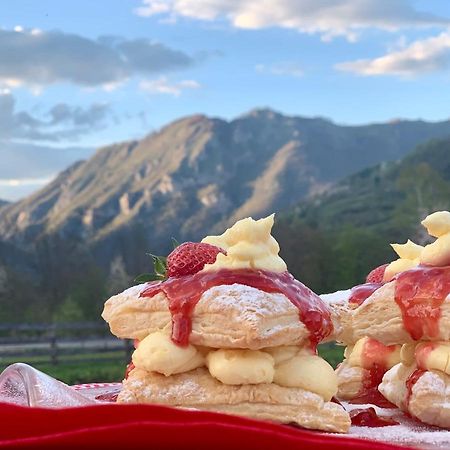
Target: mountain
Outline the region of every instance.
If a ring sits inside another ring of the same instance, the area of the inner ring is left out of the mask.
[[[320,194],[300,203],[289,211],[278,216],[275,233],[282,249],[282,253],[292,271],[311,286],[321,292],[350,287],[363,281],[370,268],[394,259],[395,255],[388,245],[393,242],[405,242],[408,238],[423,245],[431,240],[420,222],[426,215],[437,210],[450,210],[450,139],[430,141],[417,147],[415,151],[398,161],[381,163],[374,167],[363,170],[344,179]]]
[[[348,179],[334,190],[330,187],[350,174],[383,161],[391,161],[394,167],[416,144],[434,137],[450,137],[450,122],[428,123],[421,121],[409,121],[361,126],[341,126],[321,118],[288,117],[269,110],[255,110],[230,122],[198,115],[180,119],[139,141],[129,141],[102,148],[87,160],[72,165],[41,190],[18,202],[0,208],[0,241],[25,254],[28,266],[36,268],[40,282],[36,289],[40,298],[48,297],[47,308],[37,312],[54,311],[63,300],[83,305],[86,317],[95,317],[92,298],[101,299],[106,293],[103,288],[113,291],[130,282],[130,275],[147,270],[151,262],[145,253],[149,250],[165,255],[170,249],[170,237],[174,235],[179,241],[199,239],[206,234],[222,231],[230,222],[247,215],[257,217],[275,211],[290,210],[302,200],[313,197],[315,203],[295,207],[295,212],[305,226],[303,235],[286,225],[286,235],[295,240],[315,239],[315,229],[307,224],[323,220],[320,228],[326,234],[326,223],[333,227],[333,220],[346,221],[338,214],[332,215],[333,201],[327,199],[345,189]],[[364,175],[358,174],[355,179],[364,178],[358,185],[351,184],[350,190],[365,186]],[[368,203],[374,215],[383,203]],[[322,261],[315,249],[309,260]],[[313,209],[317,202],[329,205],[321,209]],[[350,200],[349,208],[358,209]],[[321,283],[318,278],[312,285]]]
[[[101,242],[108,241],[103,247],[106,258],[117,244],[117,236],[129,235],[131,229],[140,229],[156,251],[166,250],[166,239],[172,235],[185,239],[197,239],[207,232],[218,230],[235,219],[248,215],[260,216],[269,212],[288,208],[306,196],[316,193],[345,176],[382,161],[396,160],[407,153],[417,143],[436,136],[450,136],[450,123],[402,122],[363,126],[340,126],[319,118],[287,117],[269,110],[257,110],[230,122],[198,115],[179,120],[140,141],[125,142],[100,149],[87,161],[73,165],[42,190],[19,202],[3,208],[0,217],[0,238],[26,248],[44,236],[55,233],[65,239],[83,240],[101,248]]]

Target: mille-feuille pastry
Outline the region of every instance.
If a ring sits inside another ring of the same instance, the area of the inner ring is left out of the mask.
[[[420,265],[396,276],[394,299],[400,310],[403,323],[409,338],[402,347],[401,356],[401,363],[395,366],[386,373],[379,388],[380,392],[390,401],[409,414],[425,423],[450,429],[450,340],[449,336],[450,296],[450,212],[442,211],[430,215],[422,222],[430,235],[436,238],[434,242],[424,247],[419,258]]]
[[[385,398],[409,414],[426,423],[450,429],[450,407],[447,401],[450,390],[449,378],[450,340],[450,213],[442,210],[428,216],[422,223],[436,240],[423,248],[410,242],[400,247],[399,259],[386,268],[385,277],[386,283],[376,291],[352,313],[353,336],[358,338],[364,334],[387,345],[402,345],[400,356],[401,362],[386,372],[378,389]]]
[[[339,400],[343,400],[358,404],[374,404],[381,407],[390,407],[394,406],[379,393],[378,388],[385,372],[400,361],[400,345],[387,346],[372,338],[365,337],[352,341],[352,313],[357,308],[376,290],[380,288],[383,284],[384,275],[387,263],[371,271],[366,278],[366,283],[345,291],[320,296],[329,306],[332,313],[333,322],[339,324],[341,328],[335,327],[338,331],[334,338],[339,342],[345,341],[347,345],[344,352],[344,361],[337,366],[336,373],[338,380],[338,392],[336,396]]]
[[[273,225],[273,216],[256,221],[250,218],[239,221],[222,235],[206,237],[200,244],[185,243],[168,256],[169,276],[165,281],[135,286],[105,302],[103,316],[116,336],[140,341],[132,357],[132,365],[117,401],[123,403],[154,403],[177,407],[214,411],[285,423],[294,423],[307,428],[346,433],[350,425],[349,414],[338,404],[330,401],[337,391],[337,381],[332,367],[315,353],[317,344],[333,332],[329,310],[319,297],[290,275],[283,260],[278,256],[279,246],[270,233]],[[208,257],[203,257],[204,247],[208,247]]]

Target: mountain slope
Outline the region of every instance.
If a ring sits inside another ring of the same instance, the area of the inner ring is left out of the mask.
[[[450,137],[450,123],[403,122],[355,127],[342,127],[325,120],[288,117],[264,110],[253,112],[230,122],[198,116],[184,118],[141,140],[115,144],[99,150],[88,160],[74,164],[41,190],[19,202],[0,207],[0,320],[49,320],[76,309],[78,318],[98,319],[104,298],[130,285],[132,275],[148,270],[151,263],[146,251],[164,254],[169,250],[171,236],[184,240],[194,240],[212,232],[221,232],[230,222],[247,215],[259,216],[274,211],[290,211],[279,216],[275,232],[291,272],[319,293],[349,287],[362,281],[369,268],[394,258],[387,243],[413,237],[419,241],[425,237],[418,231],[417,222],[431,209],[449,208],[450,139],[428,143],[406,157],[413,145],[432,136]],[[371,169],[363,168],[386,161]]]
[[[372,168],[367,169],[345,179],[321,194],[297,206],[286,217],[300,219],[311,225],[316,225],[325,230],[335,229],[337,224],[350,224],[394,236],[410,233],[416,234],[422,228],[418,223],[430,212],[442,209],[450,209],[450,139],[445,140],[434,140],[422,145],[398,162],[382,163]]]
[[[45,188],[20,202],[5,207],[0,210],[0,239],[10,242],[24,250],[33,251],[36,245],[49,236],[57,236],[61,241],[83,243],[95,253],[104,268],[118,255],[124,257],[128,270],[136,270],[136,249],[150,248],[157,252],[167,251],[169,236],[175,236],[181,240],[196,239],[212,231],[219,231],[232,221],[247,215],[259,216],[288,208],[307,196],[321,191],[343,177],[384,160],[396,160],[404,155],[417,143],[432,137],[450,136],[450,123],[402,122],[352,127],[340,126],[324,119],[287,117],[269,110],[257,110],[230,122],[198,115],[179,120],[140,141],[120,143],[99,150],[87,161],[74,164]]]
[[[409,238],[422,245],[431,239],[419,222],[427,215],[435,210],[450,210],[450,139],[434,140],[420,146],[413,152],[397,162],[383,163],[348,177],[319,195],[302,202],[290,211],[278,216],[275,233],[289,268],[301,279],[318,292],[324,292],[348,288],[362,282],[370,269],[396,257],[389,244],[395,242],[404,242]]]

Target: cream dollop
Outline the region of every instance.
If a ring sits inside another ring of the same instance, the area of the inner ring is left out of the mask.
[[[280,249],[278,243],[270,233],[274,223],[274,214],[258,221],[251,218],[243,219],[237,222],[220,236],[207,236],[201,241],[203,242],[214,245],[226,250],[226,255],[219,253],[214,263],[205,265],[202,271],[209,271],[223,269],[254,269],[265,270],[275,272],[283,272],[287,270],[286,264],[278,254]]]
[[[401,347],[400,345],[396,345],[392,352],[386,353],[381,352],[379,353],[371,353],[369,358],[366,349],[366,345],[368,345],[370,338],[365,337],[358,340],[345,354],[348,364],[353,367],[361,367],[366,369],[370,369],[375,364],[388,368],[392,367],[400,362],[401,356],[400,358]]]
[[[276,347],[264,348],[263,351],[269,353],[273,358],[276,365],[280,364],[290,359],[299,354],[313,354],[312,349],[303,348],[298,346],[280,346]]]
[[[415,362],[415,348],[417,343],[416,342],[412,343],[403,344],[401,348],[400,355],[401,362],[405,365],[409,366]]]
[[[426,370],[438,370],[447,374],[450,375],[450,342],[420,342],[415,349],[415,359],[419,368]]]
[[[409,240],[404,244],[391,244],[392,247],[397,254],[400,258],[392,262],[386,267],[383,278],[385,282],[390,281],[397,274],[410,269],[417,266],[420,262],[420,257],[424,247],[423,247]]]
[[[406,365],[409,366],[413,364],[417,364],[418,368],[425,370],[438,370],[447,374],[450,375],[450,342],[443,341],[441,342],[416,342],[403,345],[401,351],[401,362]]]
[[[331,365],[319,356],[315,355],[299,354],[275,366],[274,383],[287,387],[294,387],[301,388],[319,395],[327,402],[337,393],[338,387],[338,382],[337,377]]]
[[[420,262],[425,265],[438,266],[450,265],[450,212],[446,211],[438,211],[426,217],[422,222],[430,235],[437,238],[435,242],[425,246],[420,257]]]
[[[220,381],[225,384],[232,385],[272,383],[274,375],[274,360],[271,355],[262,351],[221,349],[220,350],[209,352],[206,358],[209,371],[211,375]]]
[[[186,372],[205,365],[205,360],[203,355],[192,344],[185,347],[181,347],[173,343],[169,335],[161,331],[150,334],[140,342],[138,347],[134,352],[132,356],[132,360],[135,367],[152,372],[157,372],[168,376],[179,373]]]
[[[431,236],[438,238],[450,232],[450,211],[437,211],[427,216],[421,223],[427,230],[428,234]]]

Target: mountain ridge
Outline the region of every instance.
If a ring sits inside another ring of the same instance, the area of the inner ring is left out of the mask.
[[[450,123],[407,123],[356,127],[341,127],[325,120],[287,117],[265,109],[231,121],[198,115],[182,118],[141,139],[113,144],[100,149],[88,160],[75,163],[42,189],[22,201],[0,207],[0,298],[4,305],[3,318],[11,310],[23,312],[31,320],[42,320],[76,306],[84,318],[98,318],[103,299],[129,285],[134,275],[148,270],[152,263],[146,253],[168,254],[172,235],[180,241],[201,239],[205,234],[220,233],[232,222],[244,216],[259,217],[274,211],[281,212],[274,231],[291,272],[317,292],[324,292],[360,283],[369,268],[393,258],[388,243],[406,237],[416,237],[418,221],[429,208],[448,204],[447,176],[450,172]],[[429,136],[446,137],[444,141],[431,141],[411,153],[413,143],[428,140]],[[416,181],[427,204],[418,209],[415,197]]]
[[[279,211],[310,195],[320,192],[343,177],[382,160],[396,160],[408,152],[416,143],[434,136],[450,136],[450,121],[429,124],[423,121],[405,121],[387,124],[340,126],[326,119],[288,116],[269,109],[256,109],[230,121],[198,114],[178,119],[140,140],[127,141],[100,148],[87,160],[75,164],[63,172],[51,183],[24,200],[2,207],[0,213],[0,239],[11,241],[23,249],[29,248],[31,243],[49,234],[56,233],[69,239],[80,239],[96,244],[119,232],[138,225],[155,230],[155,237],[151,243],[159,250],[166,250],[160,242],[168,233],[178,234],[180,239],[201,237],[208,229],[216,231],[245,215],[261,216],[273,210]]]

